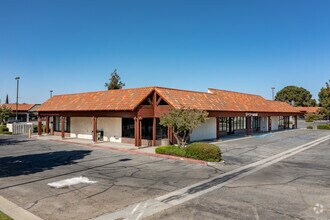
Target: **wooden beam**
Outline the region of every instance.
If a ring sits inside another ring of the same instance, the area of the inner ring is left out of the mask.
[[[156,103],[157,107],[158,106],[162,99],[163,98],[159,97]]]
[[[147,98],[148,103],[151,105],[153,104],[153,103],[150,98]]]
[[[251,133],[251,117],[246,117],[246,135],[250,135]]]
[[[64,132],[65,126],[65,120],[64,116],[61,116],[61,136],[63,140],[65,137],[65,130]]]
[[[138,142],[139,140],[139,145],[137,146],[141,146],[142,144],[142,122],[143,118],[139,117],[139,137]]]
[[[46,116],[46,134],[49,134],[49,116]]]
[[[92,118],[93,126],[93,142],[96,143],[97,143],[97,117],[93,116]]]
[[[153,121],[153,126],[152,139],[153,137],[152,141],[152,145],[155,146],[156,146],[156,119],[154,116]]]
[[[268,132],[271,132],[271,116],[266,117],[268,118]]]
[[[38,118],[38,134],[39,136],[42,135],[42,119],[40,115]]]

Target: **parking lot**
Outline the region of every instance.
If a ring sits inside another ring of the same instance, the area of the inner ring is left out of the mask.
[[[195,163],[134,154],[73,144],[33,139],[29,140],[22,136],[0,136],[0,177],[1,181],[0,190],[0,195],[38,216],[44,219],[88,219],[123,209],[127,206],[160,196],[208,179],[216,177],[229,171],[272,156],[306,143],[328,135],[327,131],[296,130],[234,141],[220,143],[226,165],[211,165],[207,166]],[[329,217],[330,198],[329,194],[330,175],[328,159],[330,155],[329,140],[312,148],[295,155],[243,178],[220,189],[191,200],[148,217],[152,219],[179,219],[188,218],[203,219],[208,218],[223,219],[227,218],[244,219],[255,219],[257,214],[262,219],[268,216],[274,219],[279,217],[289,219],[303,216],[314,217]],[[46,184],[79,176],[86,177],[97,183],[87,184],[83,183],[57,189]],[[324,208],[321,215],[313,215],[313,206],[318,203],[322,204]]]

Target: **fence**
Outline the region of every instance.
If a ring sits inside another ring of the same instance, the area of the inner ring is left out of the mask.
[[[33,124],[31,123],[15,123],[11,124],[12,126],[12,133],[15,134],[27,134],[29,133],[29,129],[31,129],[33,132]]]

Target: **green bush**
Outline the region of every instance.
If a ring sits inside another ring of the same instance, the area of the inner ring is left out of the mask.
[[[318,129],[330,130],[330,124],[320,124],[322,125],[318,125],[317,128]]]
[[[315,121],[311,118],[307,118],[306,117],[305,122],[313,122]]]
[[[159,154],[171,155],[190,158],[212,162],[219,162],[221,159],[221,153],[220,148],[214,145],[206,143],[198,142],[191,144],[184,148],[180,148],[177,146],[162,146],[155,149],[155,152]]]
[[[180,148],[177,146],[162,146],[155,149],[155,151],[156,153],[161,154],[172,155],[184,157],[186,156],[186,153],[184,148]]]
[[[313,129],[313,126],[308,126],[305,128],[309,129]]]
[[[191,158],[212,162],[219,162],[221,159],[221,152],[219,147],[215,145],[201,142],[197,142],[189,145],[185,148],[186,152],[186,155]]]
[[[0,126],[0,133],[7,132],[10,130],[5,126]]]

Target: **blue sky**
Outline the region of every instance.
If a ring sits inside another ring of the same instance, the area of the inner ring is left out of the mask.
[[[105,89],[104,84],[108,79],[111,72],[116,68],[127,88],[153,85],[201,91],[206,91],[208,87],[258,94],[270,99],[273,85],[278,90],[288,85],[302,86],[311,91],[315,99],[319,90],[330,77],[330,1],[312,0],[240,0],[199,0],[154,0],[150,1],[140,0],[103,1],[97,0],[44,0],[40,1],[30,0],[0,0],[0,98],[3,103],[8,92],[11,103],[15,102],[16,90],[15,76],[20,76],[20,102],[33,103],[41,103],[49,98],[49,90],[53,89],[55,94],[72,93]]]

